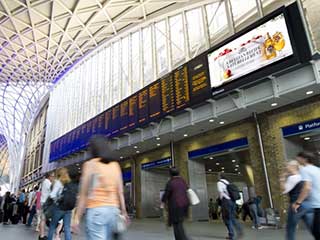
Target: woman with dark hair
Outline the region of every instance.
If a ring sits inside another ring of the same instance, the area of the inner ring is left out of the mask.
[[[111,149],[109,141],[104,136],[95,136],[90,141],[89,148],[92,158],[84,164],[81,179],[80,195],[75,216],[75,223],[74,230],[78,231],[79,227],[79,223],[86,208],[87,240],[109,240],[116,229],[116,226],[120,213],[127,221],[128,219],[123,191],[123,182],[121,169],[114,153]]]
[[[188,239],[185,233],[183,226],[183,222],[185,217],[187,217],[189,205],[189,200],[187,194],[188,187],[184,179],[180,176],[177,168],[174,167],[170,169],[170,174],[171,178],[166,186],[165,192],[162,198],[163,203],[167,204],[169,215],[168,223],[171,227],[173,224],[175,239],[178,240],[184,240]]]
[[[2,208],[4,212],[3,224],[5,225],[10,224],[7,222],[11,219],[13,211],[13,204],[14,200],[11,196],[10,192],[6,192],[6,193],[3,200],[3,204]]]

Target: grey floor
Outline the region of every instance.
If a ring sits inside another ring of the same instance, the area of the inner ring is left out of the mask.
[[[140,220],[133,222],[128,231],[123,238],[125,240],[173,240],[172,229],[167,229],[164,224],[157,220]],[[192,240],[204,240],[225,239],[226,233],[224,226],[219,223],[201,223],[197,222],[195,223],[186,223],[185,226],[188,233]],[[12,225],[6,226],[0,225],[0,240],[37,240],[37,235],[33,230],[28,228],[23,225]],[[253,230],[246,226],[244,240],[249,240],[253,239],[262,240],[279,240],[284,239],[284,231],[271,229]],[[313,239],[310,234],[304,231],[298,231],[297,240],[311,240]],[[83,234],[79,235],[74,235],[73,239],[80,240],[84,240],[85,238]]]

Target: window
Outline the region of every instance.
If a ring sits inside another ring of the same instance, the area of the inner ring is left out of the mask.
[[[151,28],[150,26],[143,29],[143,72],[144,82],[144,86],[147,85],[152,82],[153,78],[152,53],[152,45],[151,32]]]
[[[105,71],[105,87],[104,91],[105,97],[105,105],[104,109],[106,109],[110,107],[112,103],[111,102],[112,97],[111,96],[110,92],[111,88],[111,47],[107,47],[104,51],[105,55],[105,65],[104,63]]]
[[[225,2],[223,1],[219,1],[221,2],[216,2],[212,4],[206,5],[207,20],[208,24],[210,38],[210,42],[212,43],[217,42],[219,41],[229,33],[227,15],[225,7]]]
[[[140,47],[140,32],[136,32],[132,34],[131,39],[131,54],[132,78],[132,88],[133,92],[135,92],[142,88],[141,83],[141,78],[140,69],[141,63],[140,58],[141,54]]]
[[[256,4],[256,0],[249,0],[243,1],[235,0],[231,0],[231,5],[234,22],[237,29],[242,28],[249,25],[250,24],[256,20],[257,20],[258,16],[257,8]]]
[[[116,104],[117,103],[120,101],[120,95],[121,91],[120,90],[121,86],[121,82],[120,78],[121,76],[119,73],[120,67],[120,54],[119,52],[120,48],[118,40],[117,42],[113,43],[112,48],[112,78],[111,82],[112,86],[112,104]]]
[[[122,50],[122,54],[121,69],[120,71],[122,75],[122,88],[121,99],[123,99],[130,95],[131,93],[131,83],[129,80],[129,57],[129,44],[128,37],[126,37],[122,39],[122,45],[121,43]]]
[[[203,22],[202,17],[202,13],[200,8],[196,8],[198,9],[191,10],[186,13],[188,30],[189,45],[190,49],[191,57],[195,56],[200,53],[203,48],[205,44],[205,38]]]
[[[182,62],[185,58],[185,40],[183,30],[183,26],[182,15],[180,14],[169,18],[170,34],[171,53],[172,57],[172,62],[173,66],[175,66]]]
[[[158,75],[162,75],[166,72],[168,71],[168,61],[167,57],[166,38],[170,36],[166,36],[166,24],[165,20],[164,20],[155,24],[155,33],[156,47],[157,65]]]

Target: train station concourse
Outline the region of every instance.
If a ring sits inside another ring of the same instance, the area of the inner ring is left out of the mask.
[[[135,240],[238,239],[254,240],[285,239],[320,239],[320,0],[0,0],[0,239],[94,240],[125,239]]]

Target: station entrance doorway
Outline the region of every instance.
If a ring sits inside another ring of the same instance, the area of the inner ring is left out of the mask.
[[[240,206],[252,196],[255,195],[253,170],[251,166],[251,162],[248,142],[246,138],[244,138],[216,145],[210,147],[189,152],[189,175],[191,188],[196,191],[201,201],[199,205],[193,207],[192,216],[193,220],[208,220],[209,216],[208,205],[211,198],[215,204],[218,197],[217,183],[219,180],[219,173],[224,173],[228,180],[238,186],[241,192],[241,199],[236,203]]]
[[[169,179],[169,169],[171,165],[171,158],[166,158],[155,161],[143,164],[142,163],[141,170],[141,216],[144,218],[160,218],[162,215],[162,209],[160,209],[161,202],[161,198],[164,192],[167,183]]]

